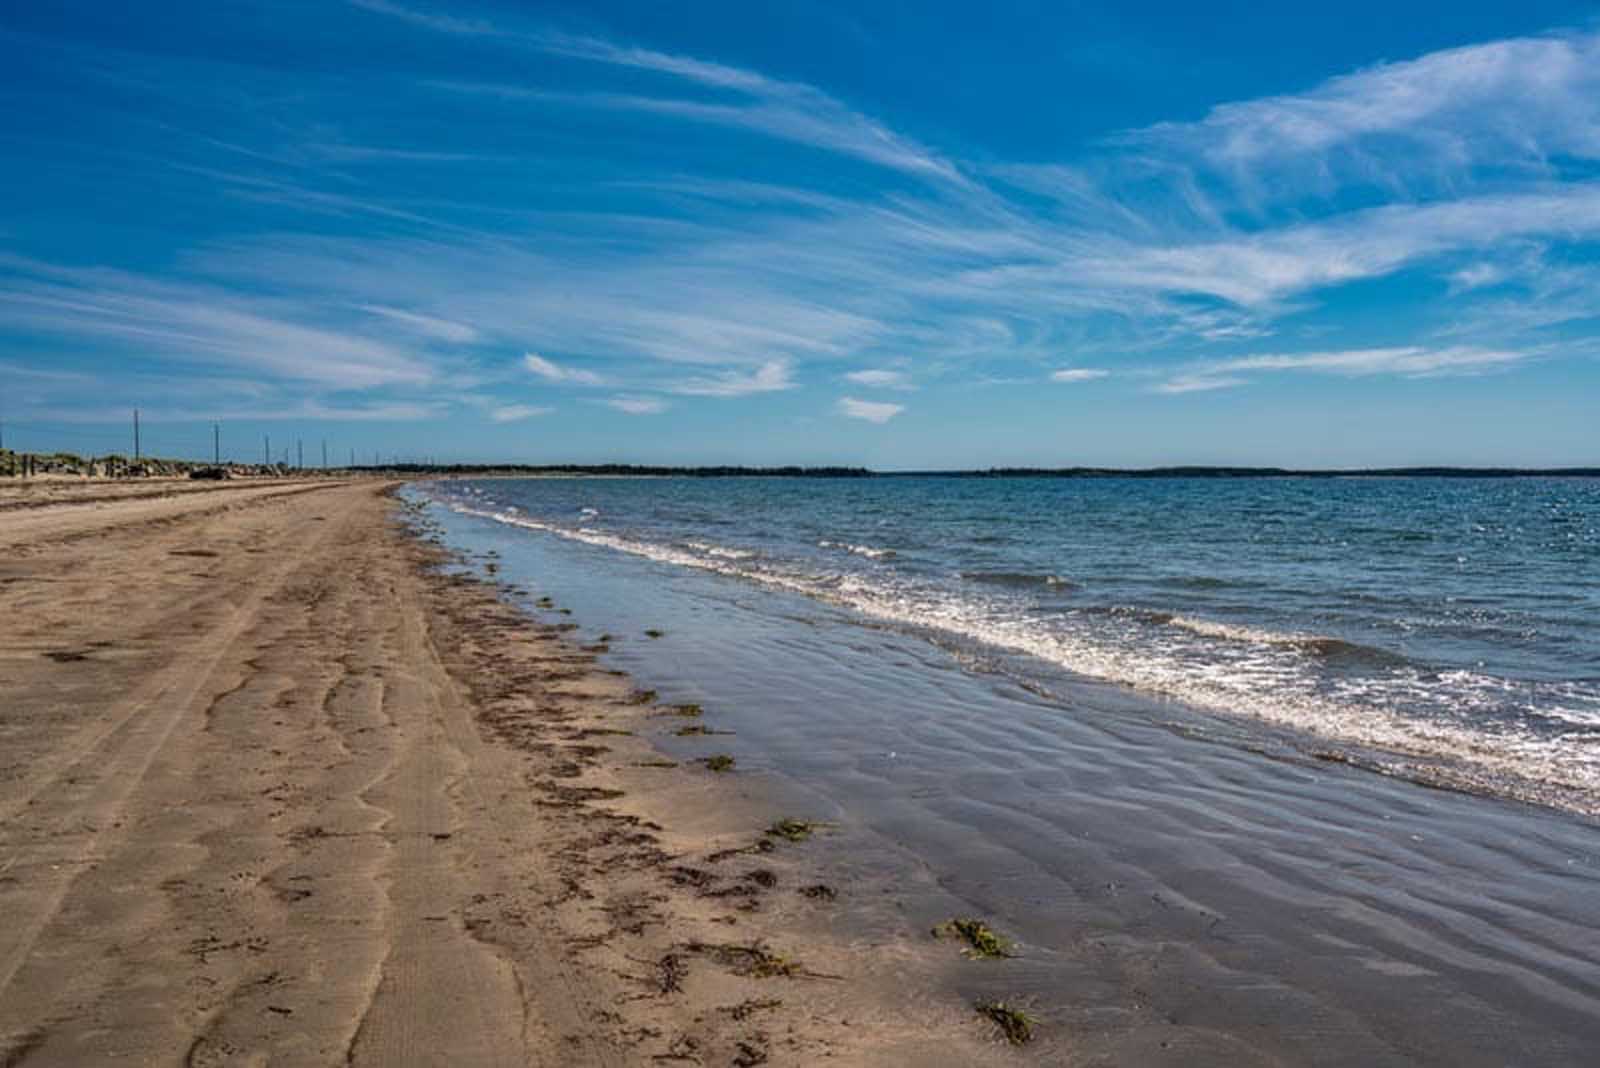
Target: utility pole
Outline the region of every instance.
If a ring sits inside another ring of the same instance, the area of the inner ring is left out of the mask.
[[[139,410],[135,408],[133,414],[134,453],[136,461],[141,460],[140,425]]]
[[[214,421],[213,428],[214,450],[214,466],[220,466],[220,424]]]
[[[353,470],[356,465],[356,456],[353,446],[350,450],[350,466]]]
[[[326,439],[323,439],[321,445],[322,467],[325,471],[328,467],[327,446]]]
[[[270,466],[271,462],[270,435],[264,435],[263,466]]]

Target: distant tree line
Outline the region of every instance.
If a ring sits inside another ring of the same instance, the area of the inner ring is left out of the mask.
[[[1310,470],[1273,467],[1215,466],[1176,466],[1136,469],[1085,467],[1049,468],[1005,468],[879,472],[860,467],[822,466],[747,467],[726,465],[708,466],[668,466],[621,464],[455,464],[437,465],[402,463],[353,469],[401,474],[474,476],[497,475],[549,475],[665,477],[704,477],[906,478],[913,477],[1105,479],[1110,478],[1160,479],[1315,478],[1387,478],[1410,477],[1471,478],[1537,477],[1600,477],[1600,466],[1550,469],[1433,466],[1371,469]]]

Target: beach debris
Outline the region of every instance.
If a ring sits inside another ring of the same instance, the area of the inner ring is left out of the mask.
[[[771,998],[762,999],[747,999],[735,1005],[719,1007],[718,1011],[727,1014],[737,1021],[743,1021],[758,1012],[774,1010],[782,1006],[783,1002],[779,999]]]
[[[652,714],[670,716],[689,717],[700,717],[703,713],[703,707],[697,703],[681,703],[661,706]]]
[[[735,1068],[754,1068],[767,1063],[769,1058],[768,1039],[764,1034],[758,1033],[745,1040],[738,1040],[737,1045],[737,1053],[732,1063]]]
[[[797,843],[808,839],[818,829],[826,825],[815,821],[786,817],[771,824],[766,831],[766,835]]]
[[[703,759],[702,763],[711,771],[720,773],[732,771],[736,764],[735,758],[728,754],[716,754]]]
[[[995,931],[980,919],[967,917],[963,918],[953,918],[932,928],[932,933],[935,938],[955,937],[965,941],[968,947],[962,952],[971,959],[995,959],[1015,956],[1013,943]]]
[[[657,973],[656,982],[659,991],[662,995],[680,991],[682,987],[682,980],[687,976],[688,968],[682,957],[675,953],[667,953],[656,962]]]
[[[837,896],[836,890],[827,884],[817,883],[800,888],[797,892],[803,896],[811,899],[829,901],[834,900]]]
[[[537,607],[547,609],[555,607],[553,599],[548,596],[541,596],[535,603]]]
[[[763,942],[742,943],[708,943],[693,941],[683,947],[688,952],[709,957],[742,977],[765,978],[808,976],[813,974],[789,956],[772,952]]]
[[[678,762],[664,759],[653,759],[636,762],[634,766],[644,768],[674,768],[678,767]]]
[[[643,632],[646,637],[652,639],[658,639],[665,636],[665,631],[653,628],[649,628]]]
[[[682,726],[673,732],[677,736],[696,736],[731,735],[736,733],[732,731],[713,729],[701,724],[696,723]]]
[[[658,696],[657,691],[650,689],[636,689],[624,698],[625,703],[633,705],[640,705],[653,703]]]
[[[983,1001],[975,1004],[975,1011],[992,1022],[996,1027],[1003,1038],[1011,1045],[1019,1046],[1028,1043],[1033,1038],[1033,1029],[1037,1026],[1039,1021],[1021,1009],[1009,1005],[1002,1001]]]

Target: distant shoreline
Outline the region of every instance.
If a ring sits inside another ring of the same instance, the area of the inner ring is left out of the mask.
[[[354,468],[352,472],[402,475],[569,477],[688,477],[903,478],[926,477],[969,478],[1064,478],[1095,479],[1118,478],[1181,478],[1186,479],[1263,478],[1600,478],[1600,467],[1538,468],[1502,468],[1437,466],[1360,469],[1296,469],[1272,467],[1182,466],[1130,469],[1087,467],[1051,468],[997,468],[969,470],[876,471],[867,468],[817,467],[662,466],[615,464],[581,465],[526,465],[504,464],[411,465],[401,464],[372,469]]]

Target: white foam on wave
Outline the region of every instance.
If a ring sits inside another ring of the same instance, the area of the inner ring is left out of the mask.
[[[758,554],[752,551],[725,547],[703,542],[690,540],[683,543],[690,548],[709,556],[732,560],[745,560],[754,559]]]
[[[819,547],[842,550],[852,554],[872,559],[892,559],[898,554],[892,549],[828,540],[822,540],[818,542]]]
[[[1217,638],[1230,641],[1251,642],[1267,645],[1297,646],[1316,639],[1313,635],[1269,631],[1259,628],[1199,618],[1174,615],[1167,619],[1167,624],[1190,632],[1199,636]]]
[[[446,502],[454,511],[666,563],[718,573],[846,607],[885,622],[938,630],[1052,663],[1078,675],[1109,681],[1225,715],[1246,715],[1259,721],[1341,742],[1426,759],[1443,759],[1489,772],[1581,791],[1596,799],[1587,811],[1600,811],[1600,760],[1582,750],[1507,721],[1494,730],[1409,715],[1392,706],[1393,695],[1374,690],[1361,702],[1334,700],[1316,691],[1314,678],[1297,669],[1292,661],[1269,651],[1196,661],[1157,646],[1111,643],[1080,631],[1047,631],[1025,615],[1000,616],[983,605],[932,590],[901,591],[862,574],[822,577],[706,555],[589,528],[571,529],[499,510],[487,510],[462,502]]]

